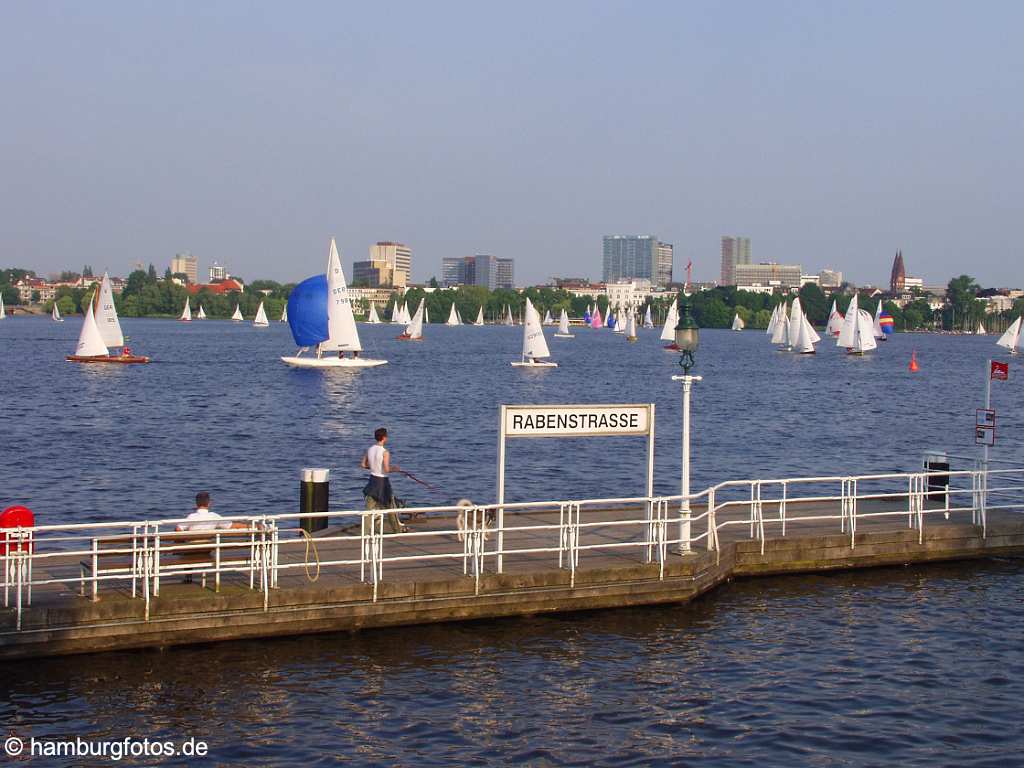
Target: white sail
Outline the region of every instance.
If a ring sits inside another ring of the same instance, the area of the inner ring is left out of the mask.
[[[1001,337],[997,340],[996,344],[1012,352],[1014,352],[1021,347],[1021,336],[1022,316],[1019,316],[1007,329]]]
[[[206,314],[202,305],[200,305],[196,316],[196,320],[203,320],[207,318]]]
[[[280,317],[280,322],[287,322],[288,320],[287,305],[287,301],[283,308],[282,313]]]
[[[430,322],[429,315],[429,308],[425,306],[424,307],[424,322],[428,323]]]
[[[6,319],[6,311],[3,304],[2,295],[0,295],[0,320]]]
[[[798,338],[794,346],[795,351],[804,354],[811,354],[815,352],[814,345],[820,338],[811,325],[805,313],[801,315],[801,326]]]
[[[479,326],[484,325],[484,316],[483,307],[481,306],[478,311],[478,314],[474,325]]]
[[[380,320],[375,307],[375,303],[370,302],[370,306],[369,311],[367,322],[370,324],[379,324]]]
[[[857,294],[854,294],[850,303],[837,339],[836,345],[839,347],[853,348],[856,335],[857,321],[859,311]]]
[[[789,335],[787,342],[788,346],[793,347],[799,340],[803,325],[802,321],[803,313],[799,297],[798,295],[793,301],[790,308],[789,323],[788,327]]]
[[[256,314],[254,318],[253,325],[257,327],[265,327],[269,326],[269,321],[264,308],[264,303],[261,301]]]
[[[745,328],[745,324],[738,314],[737,312],[734,316],[734,318],[731,329],[734,331],[740,331]]]
[[[461,326],[462,323],[463,325],[463,320],[460,313],[457,308],[456,310],[456,318]]]
[[[96,321],[92,301],[89,301],[87,307],[79,338],[76,346],[75,355],[82,356],[104,356],[109,354]]]
[[[613,332],[619,334],[625,333],[625,327],[622,321],[622,313],[621,308],[615,313],[615,323],[614,327]]]
[[[446,325],[451,326],[456,326],[460,324],[455,305],[453,301],[450,311],[449,316],[446,322]]]
[[[635,315],[631,312],[627,319],[625,331],[627,338],[632,339],[637,339],[637,332]]]
[[[784,304],[780,304],[778,309],[779,315],[772,333],[771,340],[772,344],[789,345],[789,315],[786,313]]]
[[[646,308],[643,325],[644,328],[650,329],[654,328],[651,311],[651,306],[648,304]]]
[[[772,337],[778,324],[779,314],[779,305],[776,305],[772,312],[769,322],[766,329],[766,334],[770,337]]]
[[[515,324],[511,308],[508,304],[507,306],[507,315],[505,321],[505,325],[511,326]]]
[[[524,332],[522,356],[526,359],[541,359],[551,357],[544,335],[539,314],[533,306],[531,301],[527,297],[524,321]]]
[[[243,321],[243,316],[240,310],[240,305],[236,304],[236,307],[231,317],[231,321]]]
[[[872,315],[865,310],[857,310],[856,335],[852,347],[852,351],[860,353],[876,349],[877,343],[874,334],[873,320]]]
[[[982,322],[979,322],[978,329],[977,327],[976,333],[979,335],[984,335],[987,333],[985,328]]]
[[[100,289],[95,302],[95,321],[100,331],[105,347],[119,347],[124,345],[124,340],[115,306],[108,273],[105,272],[101,282]]]
[[[417,339],[422,338],[422,334],[424,318],[425,304],[425,299],[421,299],[420,303],[415,314],[406,326],[405,334],[411,339]]]
[[[674,300],[669,306],[669,308],[664,326],[661,333],[660,338],[663,341],[675,342],[675,327],[678,322],[678,309]]]
[[[320,344],[320,351],[361,351],[361,346],[352,310],[347,284],[334,238],[331,239],[327,273],[328,299],[327,303],[328,325],[328,339]]]
[[[543,321],[543,325],[553,325],[554,321],[551,315],[550,310],[547,310]]]
[[[826,328],[827,335],[834,336],[840,333],[844,320],[844,318],[842,314],[838,312],[836,302],[834,299],[830,311]]]
[[[60,314],[59,309],[57,305],[57,300],[55,299],[52,306],[52,310],[51,315],[53,320],[57,322],[62,322],[63,320]],[[2,304],[2,297],[0,297],[0,304]]]
[[[563,308],[559,319],[558,334],[563,335],[569,335],[569,319],[566,310]]]
[[[186,297],[186,304],[183,310],[182,314],[179,318],[179,320],[186,321],[192,321],[192,315],[190,305],[190,301],[189,297]]]
[[[885,335],[882,329],[880,320],[882,312],[882,302],[880,298],[878,301],[873,319],[873,334],[876,339],[881,339],[885,337]]]

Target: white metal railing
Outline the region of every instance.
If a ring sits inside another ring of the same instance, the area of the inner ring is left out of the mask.
[[[75,591],[96,601],[102,585],[130,585],[132,597],[142,598],[145,620],[168,578],[211,578],[216,591],[226,576],[262,595],[263,610],[270,610],[270,594],[285,577],[311,575],[311,554],[318,573],[355,577],[368,587],[367,599],[377,601],[386,570],[399,579],[404,569],[447,567],[473,580],[474,594],[480,594],[483,575],[510,569],[555,566],[568,572],[570,587],[575,587],[581,563],[614,553],[641,563],[658,564],[658,577],[664,579],[670,558],[697,548],[720,553],[724,536],[760,541],[762,555],[768,538],[800,529],[837,530],[849,537],[849,547],[856,548],[858,528],[872,521],[891,519],[916,530],[922,543],[927,517],[967,513],[984,538],[990,511],[1024,512],[1024,468],[967,470],[726,481],[690,496],[690,510],[683,513],[679,495],[494,504],[469,507],[438,506],[398,510],[424,516],[431,524],[405,533],[386,532],[387,511],[339,511],[222,518],[243,525],[231,530],[176,532],[175,527],[186,520],[50,525],[0,530],[0,561],[4,606],[15,610],[15,629],[22,630],[24,609],[32,604],[34,589]],[[330,517],[338,524],[312,539],[298,525],[302,519]],[[415,569],[404,576],[416,580]]]

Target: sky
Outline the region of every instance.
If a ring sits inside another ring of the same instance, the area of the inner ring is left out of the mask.
[[[692,258],[695,280],[718,279],[721,234],[750,236],[754,261],[800,262],[808,272],[832,266],[857,283],[887,283],[893,255],[902,248],[909,273],[935,285],[965,271],[987,286],[1023,285],[1021,236],[1024,103],[1023,2],[742,2],[229,2],[48,2],[11,0],[0,6],[0,266],[24,266],[44,273],[88,265],[124,275],[137,260],[164,269],[179,250],[197,255],[202,273],[215,259],[245,279],[298,280],[325,268],[329,238],[335,236],[347,267],[378,240],[400,240],[413,248],[413,279],[440,275],[441,258],[486,253],[516,259],[516,283],[537,284],[556,274],[600,278],[604,234],[649,233],[674,244],[677,276]]]

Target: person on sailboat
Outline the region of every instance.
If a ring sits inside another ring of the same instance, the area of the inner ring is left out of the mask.
[[[390,454],[385,446],[388,440],[388,431],[382,427],[374,431],[375,442],[365,453],[360,464],[360,468],[369,470],[370,478],[363,490],[367,510],[389,510],[386,515],[390,533],[405,533],[409,529],[402,524],[397,512],[393,511],[395,506],[389,475],[393,471],[400,471],[399,466],[390,464]]]

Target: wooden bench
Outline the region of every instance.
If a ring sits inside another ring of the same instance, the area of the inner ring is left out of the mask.
[[[153,596],[159,596],[161,575],[200,575],[204,589],[208,572],[214,571],[215,591],[219,592],[221,571],[225,568],[249,568],[252,584],[258,529],[232,529],[205,531],[174,531],[92,538],[92,555],[80,562],[80,594],[84,596],[86,579],[91,581],[91,596],[93,601],[97,600],[100,577],[121,576],[132,579],[132,597],[137,595],[138,580],[145,574],[142,559],[147,553],[152,555]]]

